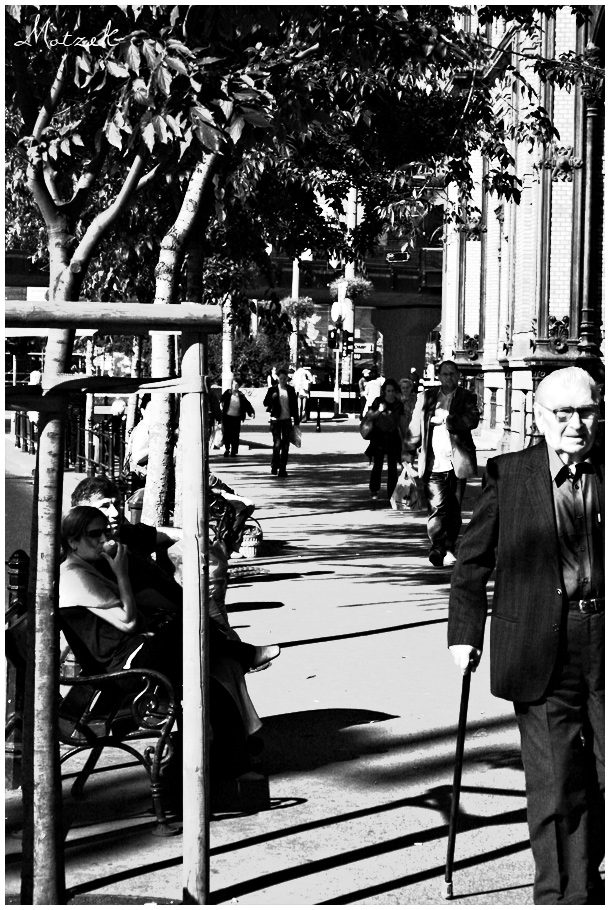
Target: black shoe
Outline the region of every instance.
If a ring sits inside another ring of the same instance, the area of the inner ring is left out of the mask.
[[[224,457],[228,457],[230,453],[229,454],[229,450],[226,450],[223,454]]]
[[[278,474],[278,477],[282,478],[286,478],[288,475],[286,470],[280,470]]]
[[[445,553],[442,549],[433,547],[429,553],[429,560],[432,565],[436,567],[442,567],[443,565]]]
[[[277,475],[277,468],[271,468],[271,474],[273,475]]]

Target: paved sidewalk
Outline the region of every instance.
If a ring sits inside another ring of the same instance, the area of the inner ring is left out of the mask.
[[[255,502],[265,537],[261,558],[235,561],[227,599],[231,621],[245,641],[282,644],[283,652],[268,670],[247,676],[249,692],[264,722],[262,765],[270,780],[271,810],[251,814],[215,816],[211,824],[211,902],[262,906],[332,904],[441,905],[460,683],[445,646],[450,569],[434,569],[428,562],[424,514],[394,513],[382,498],[372,504],[368,491],[368,466],[355,420],[338,425],[323,421],[321,434],[306,423],[301,451],[291,450],[286,481],[270,475],[270,435],[263,425],[245,425],[238,458],[213,457],[212,469]],[[533,869],[526,828],[524,787],[516,729],[510,705],[489,696],[489,669],[485,657],[472,685],[463,782],[463,813],[456,851],[454,904],[530,904]],[[139,772],[117,769],[94,775],[81,805],[65,797],[70,826],[66,854],[66,879],[72,904],[180,903],[182,892],[181,838],[151,838],[146,787]],[[17,903],[20,849],[18,800],[9,800],[6,879],[7,903]],[[478,483],[468,487],[465,518],[477,495]],[[64,503],[79,476],[66,474]],[[15,472],[13,456],[6,468]]]

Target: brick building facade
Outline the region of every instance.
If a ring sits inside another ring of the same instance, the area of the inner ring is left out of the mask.
[[[467,230],[451,230],[445,238],[441,342],[442,358],[456,360],[468,384],[476,390],[484,407],[481,431],[491,446],[506,451],[524,448],[538,434],[532,419],[533,392],[545,374],[573,363],[584,367],[600,380],[603,372],[604,278],[604,105],[580,86],[570,91],[538,83],[540,97],[561,137],[550,146],[513,145],[517,173],[523,186],[519,205],[484,194],[481,187],[487,162],[479,158],[471,161],[479,189],[480,223]],[[568,6],[559,8],[555,17],[541,13],[541,42],[538,48],[524,47],[519,33],[507,31],[490,35],[493,45],[513,54],[513,62],[521,68],[529,64],[520,54],[534,51],[552,59],[572,51],[580,54],[590,42],[598,47],[604,60],[604,7],[595,6],[590,22],[578,25]],[[520,93],[513,93],[514,118],[525,117],[527,103]]]

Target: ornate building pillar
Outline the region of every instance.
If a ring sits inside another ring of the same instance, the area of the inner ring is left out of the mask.
[[[578,347],[579,353],[586,356],[599,357],[600,353],[597,342],[598,332],[596,327],[592,288],[592,262],[595,227],[597,223],[594,194],[596,128],[598,116],[598,102],[594,97],[587,97],[586,89],[582,88],[586,106],[585,122],[585,164],[583,222],[584,226],[582,246],[582,290]]]

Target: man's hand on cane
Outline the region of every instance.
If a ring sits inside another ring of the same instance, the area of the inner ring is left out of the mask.
[[[452,654],[455,664],[461,669],[463,676],[466,672],[470,664],[472,672],[475,672],[481,657],[481,651],[469,645],[453,645],[448,647]]]

